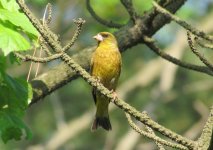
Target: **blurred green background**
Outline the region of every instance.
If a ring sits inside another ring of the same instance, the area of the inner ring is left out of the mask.
[[[117,90],[119,96],[137,109],[142,111],[146,110],[152,118],[161,124],[170,129],[193,139],[197,138],[208,115],[208,109],[211,105],[213,101],[213,79],[211,76],[177,67],[163,60],[157,56],[144,45],[137,45],[122,54],[123,63],[122,68],[122,72]],[[151,150],[156,148],[153,142],[137,134],[130,128],[123,112],[119,109],[114,107],[110,114],[113,130],[109,132],[100,129],[96,132],[90,132],[91,124],[94,118],[95,108],[91,93],[91,88],[86,82],[79,78],[53,93],[28,109],[25,119],[26,123],[31,129],[34,137],[30,140],[14,141],[9,141],[6,145],[0,140],[0,150],[51,150],[55,149],[60,150],[85,150],[83,149],[104,150],[122,150],[138,149]],[[72,20],[79,17],[87,20],[79,39],[71,50],[73,52],[77,52],[86,47],[95,45],[96,43],[92,37],[100,31],[108,31],[112,32],[117,31],[101,25],[93,19],[86,9],[86,4],[85,0],[28,0],[27,3],[30,8],[38,17],[42,18],[45,6],[49,1],[53,7],[51,29],[60,35],[61,40],[64,44],[68,42],[72,36],[75,26]],[[153,36],[158,40],[158,44],[174,56],[185,61],[200,64],[199,59],[195,57],[189,49],[186,43],[186,33],[175,22],[165,26]],[[198,28],[205,31],[213,31],[213,27],[206,26],[212,22],[213,4],[212,0],[188,0],[182,8],[178,11],[177,15],[195,26],[202,25]],[[95,11],[102,17],[120,23],[125,23],[128,19],[128,15],[119,0],[90,0]],[[7,72],[11,75],[26,78],[30,63],[22,63],[20,66],[14,65],[9,68]],[[133,0],[136,11],[141,15],[152,7],[151,1]],[[208,57],[213,64],[213,50],[200,49],[201,53]],[[57,62],[41,66],[40,75],[57,64]]]

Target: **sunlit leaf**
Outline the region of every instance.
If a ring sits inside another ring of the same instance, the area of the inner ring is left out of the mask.
[[[8,10],[11,11],[17,11],[18,13],[19,7],[15,0],[0,0],[0,3],[3,8]]]
[[[22,35],[15,31],[0,24],[0,47],[4,53],[6,55],[13,51],[17,51],[30,49],[30,44]]]
[[[22,30],[34,35],[37,36],[38,34],[37,30],[35,29],[28,19],[23,13],[17,12],[11,12],[7,10],[3,9],[0,9],[0,19],[4,21],[8,21],[14,25],[21,28]]]

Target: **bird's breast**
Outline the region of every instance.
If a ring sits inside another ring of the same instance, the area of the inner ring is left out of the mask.
[[[121,64],[121,59],[120,52],[116,50],[105,50],[107,51],[101,50],[96,50],[96,51],[93,56],[93,66],[92,75],[99,78],[101,81],[105,86],[108,86],[114,83],[111,81],[114,80],[119,77]]]

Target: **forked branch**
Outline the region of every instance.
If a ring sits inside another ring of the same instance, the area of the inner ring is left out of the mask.
[[[195,47],[195,45],[194,45],[189,31],[187,31],[187,37],[188,43],[192,51],[205,65],[213,72],[213,66],[204,56],[199,53],[199,52]]]

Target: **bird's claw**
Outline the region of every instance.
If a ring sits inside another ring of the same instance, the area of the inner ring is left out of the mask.
[[[99,86],[101,81],[100,78],[101,77],[94,77],[96,81],[96,86]]]
[[[112,96],[113,96],[113,100],[116,100],[118,97],[117,93],[113,90],[111,90]]]

